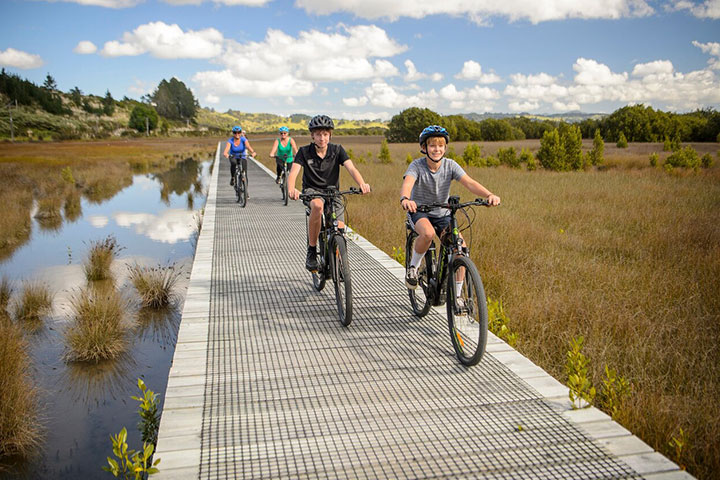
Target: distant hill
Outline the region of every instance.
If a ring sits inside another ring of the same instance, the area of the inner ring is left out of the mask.
[[[609,114],[595,113],[585,113],[578,111],[550,114],[533,114],[525,112],[517,113],[470,113],[460,114],[461,116],[474,121],[481,121],[489,118],[500,119],[507,118],[524,117],[540,121],[546,120],[555,121],[563,121],[569,123],[578,123],[588,119],[592,119],[597,120],[605,117]]]
[[[307,131],[307,125],[311,116],[303,114],[293,114],[287,117],[268,113],[249,113],[232,110],[222,113],[206,108],[200,108],[197,113],[196,120],[198,126],[225,131],[229,130],[233,125],[239,125],[250,133],[275,132],[281,126],[287,126],[292,132]],[[357,133],[364,130],[368,133],[382,134],[387,127],[387,123],[379,120],[356,120],[334,119],[337,133]]]

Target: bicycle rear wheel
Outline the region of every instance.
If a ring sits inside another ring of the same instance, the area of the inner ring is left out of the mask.
[[[484,353],[487,341],[488,317],[486,298],[481,278],[474,264],[467,256],[455,256],[452,261],[448,273],[447,296],[447,314],[452,344],[458,358],[463,365],[472,366],[480,361]],[[464,267],[464,271],[460,295],[456,295],[456,273]]]
[[[417,267],[418,279],[418,287],[415,289],[408,289],[408,293],[412,309],[415,315],[422,317],[427,314],[431,306],[431,302],[429,296],[429,270],[428,266],[431,261],[431,254],[429,249]],[[417,235],[409,234],[406,240],[405,263],[406,272],[409,267],[415,242]]]
[[[340,235],[336,235],[333,239],[331,246],[332,248],[332,273],[335,289],[335,293],[339,319],[342,325],[349,326],[352,321],[352,288],[351,275],[347,255],[347,249],[345,239]]]
[[[236,203],[240,203],[242,194],[242,187],[241,183],[242,183],[240,172],[236,171],[234,184],[234,188],[236,195]]]

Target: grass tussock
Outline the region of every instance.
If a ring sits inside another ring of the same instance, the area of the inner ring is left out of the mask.
[[[72,313],[72,320],[65,333],[66,352],[65,359],[70,362],[84,362],[95,363],[120,357],[127,349],[129,344],[127,336],[128,327],[125,321],[125,313],[128,309],[128,303],[116,289],[101,289],[85,288],[72,297],[70,301],[70,306]]]
[[[22,290],[14,302],[14,316],[17,321],[23,323],[36,323],[40,322],[43,316],[51,312],[52,304],[52,295],[47,285],[39,282],[26,282],[23,286]]]
[[[601,385],[606,365],[632,384],[632,394],[614,417],[646,442],[700,478],[713,478],[720,469],[720,364],[720,202],[720,170],[717,166],[697,172],[683,168],[673,175],[649,165],[649,154],[658,151],[663,162],[662,144],[633,144],[622,150],[606,143],[606,166],[582,172],[551,172],[504,168],[466,168],[469,174],[502,198],[502,207],[477,210],[477,222],[463,234],[471,243],[473,259],[478,266],[489,296],[502,302],[510,330],[517,335],[517,349],[561,381],[566,381],[565,364],[570,339],[584,337],[583,351],[589,360],[588,375],[595,386]],[[372,195],[350,198],[346,218],[357,231],[388,253],[404,243],[404,214],[397,201],[407,154],[419,158],[416,144],[390,144],[392,163],[386,166],[372,159],[356,166],[373,189]],[[379,138],[374,144],[337,136],[333,140],[360,156],[370,152],[373,159],[380,148]],[[510,146],[509,142],[481,143],[485,154]],[[716,153],[718,144],[692,144],[700,152]],[[474,196],[457,184],[452,191],[468,201]],[[516,151],[524,147],[538,151],[532,140],[515,142]],[[253,142],[261,159],[271,143]],[[679,437],[688,438],[683,449],[672,446]],[[343,172],[341,187],[355,184]],[[463,152],[464,144],[455,142],[455,152]]]
[[[130,280],[139,294],[142,307],[147,308],[164,308],[171,304],[174,298],[173,290],[183,270],[174,267],[176,265],[149,267],[144,267],[136,264],[128,266]]]
[[[13,291],[13,284],[7,277],[3,276],[0,280],[0,315],[6,314]]]
[[[30,381],[31,365],[28,353],[28,346],[21,330],[2,311],[0,313],[0,460],[16,457],[27,457],[34,453],[39,446],[41,438],[41,427],[39,418],[37,398],[37,390]]]
[[[90,281],[103,280],[111,278],[111,269],[112,263],[122,249],[118,244],[116,238],[111,235],[103,239],[91,243],[87,258],[83,265],[86,278]]]

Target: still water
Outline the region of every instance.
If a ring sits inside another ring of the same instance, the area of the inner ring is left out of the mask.
[[[138,402],[129,397],[139,394],[137,379],[141,377],[152,391],[164,393],[198,232],[198,217],[205,202],[210,176],[211,160],[199,161],[189,158],[165,172],[134,175],[131,184],[109,199],[100,203],[83,199],[70,215],[66,212],[63,223],[49,225],[33,217],[31,238],[0,263],[0,273],[14,282],[16,292],[26,280],[38,280],[48,284],[54,295],[53,311],[40,330],[28,335],[35,372],[34,381],[41,391],[42,421],[44,428],[43,444],[37,457],[0,475],[4,478],[45,478],[50,479],[113,478],[111,474],[102,471],[107,456],[112,455],[109,436],[127,427],[129,447],[138,450],[142,444],[138,430]],[[183,272],[175,292],[178,297],[173,308],[161,312],[143,311],[134,306],[127,316],[134,326],[129,353],[124,359],[96,366],[67,363],[63,360],[63,332],[69,320],[68,298],[86,284],[82,265],[91,242],[103,239],[112,234],[122,248],[113,265],[116,286],[132,301],[137,295],[127,279],[127,265],[137,263],[150,266],[173,264]]]

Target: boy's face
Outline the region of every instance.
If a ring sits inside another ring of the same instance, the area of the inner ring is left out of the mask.
[[[446,145],[444,137],[432,137],[427,140],[426,147],[427,145],[427,155],[432,159],[436,161],[440,160],[444,156],[446,149]]]
[[[311,132],[311,137],[316,146],[323,149],[327,146],[330,140],[331,136],[331,131],[327,129],[316,129]]]

